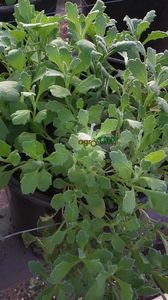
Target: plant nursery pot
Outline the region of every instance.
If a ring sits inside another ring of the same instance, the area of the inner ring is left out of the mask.
[[[112,19],[116,19],[117,23],[117,28],[121,31],[127,27],[123,19],[127,14],[131,18],[138,18],[142,19],[150,10],[155,10],[157,15],[154,21],[151,25],[151,30],[160,30],[167,31],[168,29],[167,15],[168,9],[168,0],[142,0],[138,1],[132,0],[104,0],[106,7],[106,12]],[[147,46],[151,46],[158,51],[163,51],[168,48],[168,39],[163,39],[147,44]],[[83,0],[83,11],[86,15],[92,8],[96,1],[97,0]]]
[[[31,0],[30,2],[35,5],[36,10],[40,10],[38,11],[44,10],[46,14],[54,14],[56,10],[56,6],[57,0]],[[13,17],[14,9],[14,5],[9,5],[11,6],[0,6],[0,22],[10,22],[14,20],[14,15]]]
[[[9,199],[10,207],[11,219],[11,223],[14,229],[15,230],[19,231],[36,228],[38,219],[40,216],[44,216],[50,214],[54,212],[50,205],[51,198],[45,194],[38,192],[36,192],[32,195],[24,195],[21,191],[19,182],[15,179],[13,178],[10,183],[9,186],[9,194],[10,192]]]

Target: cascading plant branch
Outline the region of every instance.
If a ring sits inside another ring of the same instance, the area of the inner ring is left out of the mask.
[[[5,70],[0,76],[0,187],[5,188],[13,176],[19,181],[23,194],[32,194],[37,190],[51,195],[51,205],[55,211],[55,219],[58,212],[62,211],[62,221],[59,226],[43,232],[37,237],[27,234],[23,236],[26,245],[35,242],[44,252],[44,267],[40,262],[32,261],[28,264],[32,272],[41,277],[45,284],[37,299],[49,300],[54,296],[59,300],[67,299],[102,300],[132,300],[168,292],[168,244],[165,229],[167,225],[152,221],[148,211],[152,209],[164,216],[168,214],[167,173],[168,143],[168,100],[167,96],[168,76],[168,51],[157,54],[154,49],[145,47],[148,41],[166,37],[167,33],[158,31],[150,33],[143,42],[141,35],[149,27],[155,16],[154,10],[150,12],[141,20],[125,18],[129,30],[119,33],[115,24],[104,12],[105,7],[102,1],[98,1],[88,16],[78,15],[77,6],[71,3],[66,3],[66,13],[64,17],[68,22],[69,38],[65,41],[60,37],[59,28],[60,16],[48,17],[34,11],[27,0],[20,1],[15,12],[17,27],[11,27],[4,23],[0,36],[0,63],[3,63]],[[78,141],[95,139],[115,135],[115,142],[111,145],[84,146]],[[124,58],[125,66],[124,70],[119,70],[109,63],[109,57],[117,54]],[[44,224],[54,223],[52,215],[41,219]],[[157,248],[158,238],[162,243],[162,249]],[[141,201],[142,195],[146,197],[146,203]]]

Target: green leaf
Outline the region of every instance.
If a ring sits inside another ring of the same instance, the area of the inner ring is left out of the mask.
[[[54,251],[55,247],[61,245],[64,240],[66,233],[66,231],[58,231],[60,230],[57,231],[52,235],[48,237],[41,238],[41,240],[45,248],[45,252],[49,253],[47,254],[52,254]]]
[[[168,293],[168,277],[160,275],[159,273],[154,272],[153,277],[154,279],[162,290],[164,292]]]
[[[141,122],[134,120],[127,119],[124,121],[127,121],[130,127],[132,127],[134,129],[138,129],[138,130],[142,129],[143,126]]]
[[[87,195],[86,194],[86,198],[89,205],[89,209],[92,214],[97,218],[103,218],[105,214],[105,205],[104,201],[102,197],[94,193],[91,193]]]
[[[8,157],[9,153],[10,155],[11,150],[11,146],[10,146],[5,142],[1,140],[0,141],[0,156],[3,157]]]
[[[76,4],[72,4],[71,2],[66,2],[66,3],[65,7],[68,20],[69,21],[71,22],[69,23],[75,25],[72,27],[74,32],[76,33],[78,39],[80,39],[80,34],[81,26],[79,20],[78,12],[78,8]]]
[[[119,94],[119,84],[116,78],[111,76],[110,75],[109,82],[109,86],[113,92],[115,92]]]
[[[123,200],[123,203],[122,208],[125,213],[132,214],[134,212],[136,205],[135,194],[134,190],[130,190],[132,191],[127,191],[125,192],[125,196]]]
[[[132,300],[133,298],[133,290],[130,284],[124,282],[120,280],[119,282],[120,288],[121,299],[124,300]]]
[[[84,54],[90,53],[89,54],[94,50],[96,50],[95,44],[90,41],[86,39],[82,39],[78,41],[77,44],[77,45],[79,48],[83,53]],[[92,77],[94,78],[93,74],[92,76],[91,74],[91,79]]]
[[[43,157],[44,152],[45,152],[43,144],[37,141],[26,141],[22,143],[23,150],[25,154],[34,159],[41,160]]]
[[[60,178],[56,178],[53,183],[53,186],[57,189],[63,189],[64,188],[66,184],[64,180]]]
[[[75,199],[76,201],[76,195],[73,190],[67,190],[69,191],[65,191],[63,195],[66,203],[72,203]]]
[[[142,287],[137,290],[138,294],[141,296],[155,296],[159,295],[160,291],[160,289],[158,288],[153,288],[149,286],[144,286],[146,287]]]
[[[19,149],[21,148],[20,152],[22,150],[22,146],[24,142],[29,142],[27,141],[34,143],[32,142],[36,141],[36,135],[35,133],[23,132],[17,137],[17,142],[16,142],[18,150]]]
[[[64,207],[65,205],[65,200],[62,193],[58,194],[57,194],[53,196],[51,203],[51,207],[55,209],[56,211]]]
[[[40,124],[42,121],[46,119],[47,115],[47,109],[46,111],[45,109],[41,111],[37,113],[37,114],[34,119],[35,122]]]
[[[139,271],[145,274],[149,274],[151,271],[152,270],[151,265],[147,258],[140,252],[140,253],[137,251],[133,251],[133,256],[135,260],[136,267],[137,267]]]
[[[148,190],[146,189],[140,188],[140,191],[146,195],[149,199],[150,200],[150,204],[151,208],[155,210],[157,212],[164,216],[167,216],[168,214],[168,194],[166,193],[159,192],[155,191]]]
[[[145,64],[141,62],[141,60],[137,58],[138,59],[130,59],[128,63],[128,66],[134,77],[139,80],[142,84],[146,85],[148,81],[148,77],[147,70]]]
[[[152,163],[150,164],[156,164],[160,162],[166,158],[167,156],[165,152],[166,151],[161,150],[157,150],[159,151],[152,152],[146,156],[144,158],[145,161],[148,161]]]
[[[67,89],[61,86],[55,85],[54,85],[50,87],[50,90],[53,96],[59,98],[66,98],[66,97],[71,95],[70,91]]]
[[[155,50],[152,48],[148,47],[147,50],[147,62],[150,68],[154,71],[156,66],[156,50]]]
[[[9,131],[6,125],[2,119],[0,119],[0,138],[1,140],[5,140],[7,135],[9,134]]]
[[[17,150],[15,150],[9,154],[7,161],[14,166],[18,166],[21,160],[21,158]]]
[[[168,33],[167,32],[159,31],[152,31],[147,37],[144,41],[143,44],[145,45],[150,41],[158,40],[159,39],[163,39],[168,37]]]
[[[24,125],[30,121],[30,119],[31,111],[29,110],[17,110],[16,112],[11,115],[12,121],[14,125]]]
[[[50,101],[46,104],[46,109],[52,112],[55,112],[59,115],[57,116],[61,116],[61,119],[63,114],[64,118],[66,114],[66,122],[67,120],[67,115],[69,121],[73,121],[74,119],[73,115],[70,111],[69,108],[68,110],[64,104],[54,100]]]
[[[127,55],[129,59],[133,59],[137,57],[139,57],[139,52],[143,55],[145,55],[145,51],[143,45],[141,43],[133,41],[119,41],[121,42],[112,43],[111,47],[109,49],[109,54],[111,54],[121,52],[127,52]]]
[[[26,248],[27,248],[33,243],[37,241],[37,237],[28,232],[24,232],[22,235],[23,241]]]
[[[99,104],[92,106],[89,108],[89,123],[99,123],[101,118],[101,115],[103,110],[103,106]]]
[[[88,92],[88,91],[92,89],[96,89],[99,88],[102,84],[101,80],[97,78],[93,75],[91,75],[86,79],[81,81],[81,83],[79,83],[75,90],[76,93],[84,94]]]
[[[47,161],[48,161],[54,166],[62,166],[69,158],[70,160],[70,154],[68,150],[67,150],[63,144],[57,144],[55,145],[56,151],[57,152],[53,152],[50,156],[47,157]]]
[[[24,53],[22,49],[13,49],[9,51],[7,56],[6,57],[7,61],[11,67],[19,71],[20,72],[22,71],[26,62],[26,58]]]
[[[138,221],[137,217],[132,217],[126,222],[125,223],[125,227],[128,232],[132,232],[136,231],[141,228],[140,224],[139,219]]]
[[[33,194],[35,191],[38,185],[38,178],[39,180],[38,174],[38,170],[28,173],[24,174],[21,180],[21,190],[23,194]]]
[[[76,199],[74,201],[67,204],[66,204],[65,208],[64,217],[67,223],[70,223],[77,222],[79,215],[79,210]]]
[[[3,189],[7,187],[12,176],[14,172],[14,170],[8,171],[4,171],[4,167],[0,168],[0,179],[1,177],[0,182],[0,189]]]
[[[161,108],[164,112],[168,113],[168,102],[164,99],[160,97],[158,97],[158,103]],[[166,85],[167,87],[168,83],[168,81]],[[162,88],[161,85],[160,88]]]
[[[168,242],[165,236],[161,233],[160,232],[160,237],[161,237],[165,250],[167,256],[168,254]]]
[[[111,184],[110,179],[104,176],[98,175],[97,174],[96,179],[97,183],[100,185],[101,189],[106,190],[110,190],[111,188]]]
[[[49,70],[49,71],[47,70],[44,75],[40,82],[39,86],[38,97],[41,95],[46,91],[53,85],[54,85],[54,84],[56,80],[56,78],[61,77],[63,77],[62,73],[58,71],[54,70]]]
[[[120,177],[128,180],[129,179],[131,178],[132,170],[132,165],[131,161],[128,161],[126,155],[124,154],[120,151],[113,151],[110,153],[110,157],[112,161],[112,164],[114,168],[119,174]]]
[[[31,21],[35,15],[34,12],[35,10],[33,5],[30,5],[30,2],[27,0],[18,0],[18,5],[15,6],[15,14],[16,20],[19,22],[20,21],[24,23],[31,23]]]
[[[86,17],[85,22],[85,26],[83,34],[83,36],[84,38],[87,32],[89,28],[90,30],[90,27],[95,19],[99,12],[97,11],[93,12],[89,12],[89,13]]]
[[[77,235],[76,238],[77,243],[80,249],[83,250],[84,250],[85,247],[89,240],[89,236],[86,231],[82,230],[80,230]]]
[[[98,257],[100,252],[101,250],[99,251],[98,249],[97,253],[95,250],[93,257],[96,256],[96,258],[95,259],[91,259],[90,261],[90,259],[85,262],[86,267],[89,272],[93,277],[94,278],[98,276],[99,274],[104,273],[104,267],[102,263],[100,261],[99,257]],[[105,253],[109,255],[108,251],[104,253],[101,253],[100,255],[106,254]]]
[[[150,188],[155,191],[166,192],[167,188],[167,183],[162,180],[160,180],[156,178],[151,177],[147,177],[141,176],[141,178],[140,176],[136,182],[140,184],[144,187],[146,187],[146,186]]]
[[[103,37],[105,34],[107,25],[106,22],[106,17],[104,15],[98,14],[95,21],[96,33],[98,35]]]
[[[146,16],[144,17],[143,21],[148,21],[146,22],[152,23],[154,20],[156,16],[156,14],[155,10],[150,10],[152,11],[147,12]]]
[[[144,21],[140,22],[137,26],[136,32],[137,38],[137,39],[141,39],[140,38],[143,32],[147,30],[150,26],[150,23],[147,21]]]
[[[146,119],[145,117],[144,124],[144,132],[146,136],[150,134],[152,134],[150,133],[154,130],[156,123],[155,117],[152,115],[148,116]]]
[[[121,239],[117,233],[113,233],[112,236],[112,240],[111,240],[113,248],[114,248],[114,250],[120,253],[123,253],[125,246],[125,242]]]
[[[104,3],[105,2],[101,0],[97,0],[90,12],[93,12],[98,10],[100,14],[104,14],[102,13],[104,12],[106,7]]]
[[[104,123],[101,124],[101,128],[98,133],[96,137],[97,138],[103,135],[112,133],[112,132],[116,130],[118,124],[118,120],[116,119],[111,119],[107,118],[104,122]]]
[[[73,262],[69,262],[63,261],[56,265],[53,269],[49,277],[49,282],[51,282],[53,284],[58,284],[62,282],[62,281],[68,274],[72,269],[78,262],[77,260]]]
[[[89,119],[89,114],[87,110],[81,109],[78,114],[79,121],[81,125],[83,125],[85,128],[87,126]]]
[[[102,300],[104,296],[105,292],[105,286],[107,278],[107,274],[106,273],[102,273],[98,275],[95,280],[93,284],[89,289],[84,298],[84,300]]]
[[[30,270],[32,274],[39,276],[43,279],[47,279],[47,274],[42,264],[38,261],[29,261],[28,264],[29,270]]]
[[[14,81],[10,81],[6,80],[7,81],[1,81],[0,84],[0,101],[9,102],[15,102],[19,100],[20,94],[20,89],[21,89],[18,83],[19,82]]]
[[[44,168],[39,172],[38,179],[38,189],[43,192],[47,191],[52,184],[52,175]]]
[[[107,47],[110,47],[112,43],[116,38],[118,32],[116,26],[114,26],[110,27],[107,31],[106,36],[106,43]]]

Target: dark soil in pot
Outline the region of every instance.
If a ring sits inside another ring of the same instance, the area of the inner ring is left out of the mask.
[[[31,0],[31,4],[34,4],[37,11],[38,9],[39,11],[44,10],[46,14],[54,14],[56,10],[56,8],[57,0]],[[14,15],[13,17],[14,10],[14,6],[12,5],[10,6],[0,6],[0,22],[10,22],[14,20]]]
[[[20,187],[20,183],[15,179],[13,178],[10,183],[9,185],[10,195],[10,202],[11,222],[14,229],[15,230],[19,231],[36,228],[37,226],[37,222],[39,217],[54,213],[54,212],[50,205],[51,200],[52,196],[39,192],[36,192],[32,195],[26,195],[22,194]],[[59,216],[57,213],[57,222],[61,222],[61,212]]]
[[[160,30],[167,31],[168,29],[167,17],[168,5],[168,0],[142,0],[138,1],[132,0],[104,0],[106,7],[106,13],[112,18],[117,20],[117,28],[121,31],[126,28],[125,22],[123,22],[123,18],[127,15],[131,18],[144,18],[147,12],[151,10],[155,10],[157,15],[154,21],[151,26],[151,30]],[[158,51],[163,51],[168,48],[168,39],[159,40],[149,44],[148,42],[147,46],[151,46]],[[83,11],[86,15],[90,11],[96,1],[94,0],[83,0]]]

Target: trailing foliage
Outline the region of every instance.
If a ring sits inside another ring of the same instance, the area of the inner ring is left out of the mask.
[[[153,222],[148,215],[148,210],[152,209],[164,216],[168,214],[167,174],[168,134],[168,99],[167,95],[168,77],[168,52],[157,54],[154,49],[145,47],[150,40],[167,37],[167,33],[160,32],[150,33],[142,40],[141,36],[149,27],[155,16],[155,11],[149,12],[142,20],[125,18],[128,29],[122,32],[118,32],[115,22],[104,13],[105,8],[103,2],[99,0],[86,18],[78,14],[77,6],[71,3],[66,3],[66,16],[47,17],[41,12],[36,12],[27,0],[23,0],[15,9],[17,28],[7,24],[1,24],[0,39],[0,61],[6,70],[0,75],[0,188],[6,187],[13,175],[19,180],[23,194],[33,193],[37,190],[51,194],[51,205],[55,211],[55,218],[60,209],[62,213],[62,222],[58,228],[45,231],[39,238],[25,234],[24,239],[27,246],[35,241],[43,251],[45,262],[49,267],[45,268],[38,262],[30,262],[30,269],[45,281],[45,286],[38,299],[51,299],[54,294],[58,300],[81,298],[86,300],[111,299],[131,300],[139,297],[156,295],[168,291],[168,246],[167,237],[161,231],[163,225]],[[113,145],[83,145],[79,140],[91,140],[115,136]],[[109,63],[109,57],[115,57],[116,53],[124,60],[124,70],[119,70]],[[60,23],[63,18],[67,19],[69,36],[67,40],[61,39],[59,30]],[[163,243],[163,251],[156,250],[155,243],[159,237]],[[52,216],[39,221],[47,224],[53,222]],[[146,203],[141,202],[142,195],[146,197]]]

